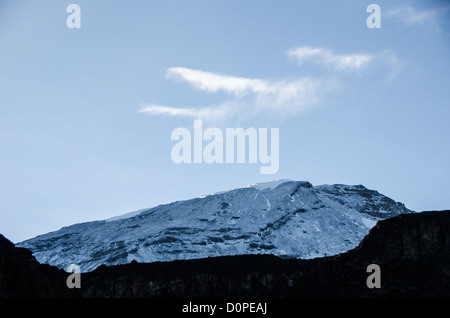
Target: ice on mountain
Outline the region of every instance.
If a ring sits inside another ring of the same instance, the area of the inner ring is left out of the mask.
[[[83,271],[90,271],[102,264],[111,265],[127,263],[131,260],[149,262],[199,258],[223,255],[250,254],[272,254],[287,257],[310,258],[341,253],[356,246],[378,220],[404,213],[411,213],[404,205],[362,186],[334,185],[313,186],[308,182],[285,180],[275,180],[269,182],[209,195],[204,197],[170,203],[147,209],[139,210],[105,220],[77,224],[21,242],[18,246],[29,248],[40,262],[64,268],[71,263],[78,264]]]
[[[269,189],[273,189],[277,187],[279,185],[283,183],[290,182],[292,182],[292,180],[286,179],[276,179],[270,181],[258,183],[250,184],[252,185],[248,186],[259,190]]]

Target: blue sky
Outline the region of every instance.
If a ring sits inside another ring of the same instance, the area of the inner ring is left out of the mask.
[[[0,233],[16,242],[75,223],[103,219],[137,209],[280,178],[309,181],[314,184],[362,184],[383,193],[417,211],[450,208],[449,187],[450,131],[447,127],[450,117],[450,6],[444,1],[205,1],[81,1],[0,1],[0,229]],[[194,119],[202,119],[204,127],[280,128],[280,165],[277,174],[261,175],[258,164],[174,164],[171,159],[171,133],[177,126],[192,129]],[[373,2],[381,7],[381,29],[368,29],[366,7]],[[72,2],[81,7],[81,29],[68,29],[66,8]]]

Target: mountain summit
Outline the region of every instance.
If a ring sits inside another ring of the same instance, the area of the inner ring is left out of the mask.
[[[251,186],[140,210],[105,220],[77,224],[21,242],[18,246],[30,249],[38,261],[64,268],[73,263],[79,265],[83,272],[90,271],[103,264],[108,265],[124,264],[132,261],[145,262],[165,261],[230,255],[253,254],[271,254],[285,257],[306,259],[338,254],[356,247],[377,221],[405,213],[413,212],[400,203],[361,185],[322,185],[316,186],[304,181],[278,180],[267,183],[255,184]]]

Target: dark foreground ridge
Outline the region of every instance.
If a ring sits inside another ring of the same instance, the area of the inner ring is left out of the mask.
[[[55,267],[38,263],[28,250],[16,247],[4,237],[0,236],[0,297],[46,297],[109,298],[113,297],[130,298],[175,298],[210,297],[287,298],[318,297],[322,298],[351,297],[375,298],[398,297],[450,297],[450,210],[399,215],[379,222],[355,249],[339,255],[308,260],[284,259],[270,255],[243,255],[179,261],[151,263],[134,263],[114,266],[101,266],[92,272],[81,274],[81,289],[66,288],[66,279],[69,274]],[[366,271],[369,264],[376,264],[381,268],[380,288],[369,288],[365,282],[371,273]]]

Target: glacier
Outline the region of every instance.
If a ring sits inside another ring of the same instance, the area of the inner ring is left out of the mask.
[[[91,271],[101,265],[112,265],[125,264],[132,261],[143,262],[169,261],[230,255],[255,254],[271,254],[283,257],[307,259],[339,254],[356,247],[377,221],[405,213],[414,213],[403,204],[361,185],[345,185],[341,184],[313,186],[310,182],[282,179],[227,191],[200,196],[196,198],[139,210],[104,220],[76,224],[18,243],[17,246],[30,249],[39,262],[65,268],[71,264],[77,264],[83,272]]]

